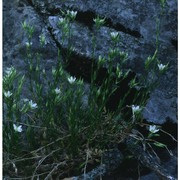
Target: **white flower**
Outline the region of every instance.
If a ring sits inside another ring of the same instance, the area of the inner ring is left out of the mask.
[[[58,88],[56,88],[55,91],[56,94],[60,94],[61,92],[62,91]]]
[[[111,32],[110,35],[113,40],[114,40],[118,37],[119,33],[117,32]]]
[[[30,108],[32,109],[36,109],[38,107],[37,104],[32,102],[32,100],[30,100],[29,103]]]
[[[12,71],[13,73],[14,68],[12,67],[8,68],[5,70],[5,72],[7,76],[11,75]]]
[[[77,77],[72,77],[72,76],[68,78],[69,83],[71,84],[75,82],[76,78]]]
[[[28,102],[30,100],[26,98],[23,99],[24,102]]]
[[[52,70],[52,74],[55,75],[56,71],[53,67]]]
[[[44,75],[46,74],[46,70],[44,68],[43,71],[42,71]]]
[[[60,17],[59,19],[59,23],[62,24],[65,22],[65,18]]]
[[[26,46],[29,47],[32,45],[32,42],[26,42]]]
[[[133,114],[138,112],[142,110],[141,109],[140,106],[138,106],[132,105],[132,110]]]
[[[113,49],[110,49],[109,54],[109,55],[114,57],[115,56],[119,54],[119,49],[117,48]]]
[[[13,125],[14,129],[16,132],[22,132],[22,125],[18,126],[17,127],[14,123]]]
[[[101,25],[104,24],[105,20],[105,19],[96,18],[92,20],[97,24]]]
[[[120,56],[127,57],[128,55],[129,54],[123,51],[120,51]]]
[[[5,92],[4,91],[4,96],[8,98],[9,97],[13,94],[9,91]]]
[[[159,131],[159,129],[157,129],[156,125],[151,125],[149,126],[149,130],[151,133],[155,133]]]
[[[22,24],[22,26],[25,30],[27,28],[27,24],[25,20]]]
[[[12,66],[11,68],[7,68],[5,72],[6,72],[7,75],[9,75],[12,70]]]
[[[73,19],[75,19],[76,15],[77,15],[77,11],[71,11],[67,10],[67,15],[68,15]]]
[[[160,71],[163,71],[165,69],[166,65],[160,64],[158,64],[158,67]]]

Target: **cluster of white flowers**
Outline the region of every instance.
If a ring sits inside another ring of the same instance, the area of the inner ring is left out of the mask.
[[[68,78],[69,83],[72,84],[76,81],[76,77],[72,77],[72,76]]]

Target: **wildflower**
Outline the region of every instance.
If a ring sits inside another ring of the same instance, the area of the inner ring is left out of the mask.
[[[76,78],[77,77],[72,77],[72,76],[68,78],[69,83],[71,84],[75,82]]]
[[[121,58],[125,58],[125,60],[128,56],[128,53],[123,51],[120,51],[120,56]]]
[[[9,91],[6,92],[4,92],[4,96],[8,98],[13,94]]]
[[[17,174],[18,170],[15,164],[15,163],[12,162],[13,166],[14,169],[16,174]]]
[[[55,75],[56,71],[56,69],[52,68],[52,74]]]
[[[66,21],[65,18],[60,17],[59,20],[58,24],[61,25],[63,25],[65,22]]]
[[[7,68],[5,72],[8,76],[11,72],[12,70],[12,66],[11,68]]]
[[[30,108],[32,109],[36,109],[38,107],[37,104],[32,102],[32,100],[30,100],[29,103]]]
[[[16,132],[22,132],[22,125],[18,126],[17,127],[14,123],[13,126],[13,127]]]
[[[111,32],[110,34],[111,38],[113,41],[118,40],[119,36],[119,33],[117,32]]]
[[[59,20],[60,23],[63,23],[65,20],[65,18],[60,17]]]
[[[141,110],[140,106],[138,106],[132,105],[132,110],[133,114],[140,112]]]
[[[102,24],[103,26],[105,19],[100,19],[99,17],[92,20],[97,24]]]
[[[105,18],[103,19],[99,17],[96,18],[92,20],[96,23],[95,24],[97,29],[99,29],[105,22]]]
[[[56,94],[60,94],[61,92],[62,91],[58,88],[56,88],[55,91]]]
[[[149,126],[149,130],[151,133],[155,133],[159,131],[159,130],[156,125],[151,125]]]
[[[71,11],[67,10],[67,14],[71,19],[75,19],[77,14],[77,11]]]
[[[12,67],[8,68],[5,70],[6,75],[9,76],[10,76],[15,69]]]
[[[25,20],[22,24],[23,29],[26,29],[28,25],[27,24]]]
[[[168,65],[158,64],[158,67],[160,71],[163,71],[167,66]]]
[[[109,55],[112,59],[113,58],[119,54],[119,49],[117,48],[113,49],[110,49],[109,51]]]
[[[30,100],[26,98],[23,99],[24,102],[28,102]]]
[[[105,57],[104,59],[101,55],[98,57],[98,64],[100,65],[104,64],[106,60],[105,61]]]
[[[28,48],[31,46],[32,46],[32,42],[26,42],[27,49]]]

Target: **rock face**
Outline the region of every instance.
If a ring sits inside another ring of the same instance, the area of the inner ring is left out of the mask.
[[[60,10],[65,10],[69,9],[78,11],[76,21],[72,24],[73,36],[72,34],[73,50],[73,57],[72,66],[68,69],[72,75],[83,76],[88,82],[89,72],[89,68],[91,64],[92,56],[92,40],[93,32],[96,37],[97,49],[95,56],[96,60],[99,55],[106,55],[112,43],[110,39],[110,33],[115,31],[119,32],[121,39],[120,47],[122,51],[128,52],[129,58],[125,68],[131,68],[135,73],[144,75],[144,63],[148,56],[153,55],[156,48],[157,29],[156,26],[157,23],[156,18],[160,19],[159,29],[158,58],[164,64],[169,63],[167,73],[161,77],[159,87],[151,94],[146,106],[143,114],[145,119],[150,122],[157,124],[162,124],[169,120],[173,123],[177,123],[177,1],[173,0],[167,0],[163,10],[159,0],[148,0],[144,1],[136,0],[113,0],[109,1],[97,0],[77,0],[79,1],[71,0],[62,1],[56,0],[31,0],[9,1],[4,0],[3,5],[3,69],[12,65],[18,69],[22,74],[26,74],[26,66],[23,60],[24,59],[25,45],[27,39],[22,32],[21,23],[25,20],[30,24],[35,26],[35,35],[32,41],[34,51],[40,51],[43,55],[42,65],[47,71],[51,71],[52,67],[56,65],[57,59],[57,48],[67,49],[67,42],[62,43],[62,33],[57,26],[58,19],[62,14]],[[106,22],[98,32],[95,32],[93,19],[98,15],[106,18]],[[45,34],[47,43],[44,50],[40,47],[38,38],[41,33]],[[153,173],[147,177],[143,176],[144,179],[157,178]],[[24,94],[28,96],[25,88]],[[117,59],[114,64],[118,63]]]
[[[66,41],[63,45],[61,43],[62,33],[57,26],[60,10],[65,10],[69,9],[78,11],[76,21],[72,24],[73,33],[72,40],[75,53],[79,55],[79,61],[83,57],[87,62],[83,66],[83,60],[80,64],[76,58],[74,65],[76,65],[79,70],[84,76],[88,76],[88,71],[86,66],[89,66],[88,60],[90,61],[92,57],[92,33],[94,32],[97,39],[97,51],[95,54],[96,59],[100,55],[107,55],[108,49],[111,44],[110,36],[110,32],[118,31],[120,33],[121,41],[120,48],[124,51],[128,52],[129,58],[126,68],[130,68],[138,74],[143,74],[144,63],[148,56],[153,54],[156,48],[156,19],[160,17],[159,38],[159,50],[158,59],[164,64],[169,63],[169,68],[167,73],[160,80],[160,86],[151,95],[144,112],[144,118],[151,122],[158,124],[162,124],[168,119],[169,119],[176,124],[177,119],[177,61],[177,10],[176,1],[169,0],[165,5],[164,11],[162,10],[160,2],[155,1],[149,1],[145,2],[139,1],[119,1],[113,0],[111,3],[102,1],[65,1],[63,2],[55,0],[51,1],[31,0],[27,1],[11,2],[4,3],[4,39],[4,67],[7,67],[6,62],[13,65],[14,64],[20,68],[24,67],[23,61],[17,58],[23,58],[22,54],[19,54],[19,50],[23,50],[26,39],[23,37],[21,25],[22,21],[27,20],[32,24],[36,25],[36,31],[35,35],[39,36],[42,32],[46,35],[48,43],[46,48],[44,51],[46,55],[44,61],[48,68],[53,65],[55,56],[57,58],[57,48],[55,42],[60,44],[66,49]],[[98,14],[101,17],[106,17],[106,24],[97,32],[94,31],[93,20]],[[38,39],[34,38],[32,43],[37,44]],[[36,49],[41,48],[35,45],[35,50]],[[8,5],[13,8],[8,8]]]
[[[149,1],[145,2],[139,1],[119,1],[113,0],[111,3],[102,1],[69,1],[61,2],[54,0],[49,3],[42,1],[36,1],[33,3],[40,7],[47,7],[40,10],[44,10],[52,16],[47,16],[47,22],[52,29],[52,33],[58,42],[61,42],[61,36],[57,26],[58,14],[60,9],[64,10],[69,9],[78,11],[76,21],[72,26],[74,33],[72,39],[75,51],[88,59],[90,59],[92,55],[92,33],[94,32],[93,25],[93,19],[98,15],[102,17],[106,17],[106,23],[95,35],[97,39],[97,51],[95,55],[96,59],[101,54],[107,55],[108,49],[111,43],[109,33],[115,31],[119,31],[121,38],[121,42],[120,46],[122,50],[129,53],[129,59],[127,67],[132,68],[136,73],[141,74],[143,73],[144,63],[148,56],[153,54],[156,48],[157,28],[157,18],[160,18],[159,31],[159,50],[158,59],[164,64],[169,63],[169,68],[167,74],[160,79],[160,87],[152,93],[144,112],[144,118],[151,122],[158,124],[162,124],[168,119],[176,123],[177,119],[176,113],[177,109],[176,105],[177,103],[177,50],[177,16],[176,1],[167,1],[167,2],[163,10],[162,10],[160,2],[154,1]]]

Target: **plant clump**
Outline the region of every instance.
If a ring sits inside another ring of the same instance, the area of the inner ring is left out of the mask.
[[[92,61],[91,80],[88,93],[85,89],[85,84],[82,78],[77,78],[72,76],[64,70],[66,65],[70,59],[72,47],[71,36],[72,36],[71,23],[75,20],[77,12],[73,11],[67,11],[64,16],[59,18],[59,26],[62,30],[64,34],[62,41],[66,38],[68,39],[68,51],[66,59],[62,60],[60,57],[61,49],[58,50],[58,59],[56,67],[52,67],[51,76],[47,75],[46,70],[41,66],[40,60],[43,56],[39,53],[34,53],[32,50],[33,45],[32,40],[35,28],[24,21],[22,27],[27,38],[25,62],[27,66],[27,74],[22,76],[14,67],[7,68],[4,75],[3,80],[4,113],[3,116],[3,159],[4,174],[14,178],[35,178],[46,179],[56,177],[61,179],[70,175],[77,175],[82,171],[86,172],[87,168],[89,164],[102,164],[101,158],[105,152],[113,148],[120,142],[124,140],[142,119],[142,111],[147,100],[147,95],[152,89],[151,87],[154,83],[154,79],[150,82],[143,84],[147,80],[137,81],[136,77],[132,78],[129,84],[129,89],[141,87],[147,87],[143,95],[141,100],[137,101],[137,97],[133,97],[131,105],[124,107],[126,98],[129,92],[127,91],[124,98],[120,99],[115,111],[108,111],[107,104],[115,91],[118,89],[118,85],[128,76],[132,70],[124,71],[123,66],[128,59],[128,54],[120,50],[118,46],[120,35],[118,32],[110,32],[112,43],[107,57],[100,55],[97,61]],[[156,74],[160,75],[167,69],[167,65],[164,65],[157,60],[157,50],[152,57],[148,57],[145,64],[145,68],[148,73],[150,68],[153,78]],[[30,99],[22,97],[22,92],[24,81],[28,81]],[[101,84],[97,84],[97,79],[99,70],[106,67],[107,72]],[[106,20],[98,17],[94,21],[97,32]],[[39,35],[40,46],[44,47],[46,43],[45,35]],[[151,137],[159,131],[155,126],[150,126]],[[92,39],[93,45],[92,57],[96,50],[96,40],[94,35]],[[124,108],[128,108],[129,117],[124,114]],[[115,67],[112,60],[119,59],[119,62]],[[84,97],[87,96],[87,106],[84,105]]]

